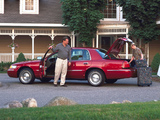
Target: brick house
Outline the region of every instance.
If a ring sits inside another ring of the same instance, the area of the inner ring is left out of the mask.
[[[17,56],[21,52],[28,58],[32,59],[38,56],[43,56],[47,49],[49,44],[53,43],[55,44],[60,43],[63,36],[70,36],[71,39],[70,44],[71,47],[76,47],[81,46],[77,40],[77,36],[72,32],[70,32],[68,27],[62,24],[63,19],[62,18],[62,13],[60,0],[0,0],[0,57],[0,61],[8,62],[6,61],[12,61],[16,60]],[[98,28],[95,39],[92,40],[92,47],[103,48],[108,49],[115,40],[119,37],[128,37],[127,32],[128,34],[129,24],[125,20],[121,11],[121,7],[116,6],[114,0],[110,0],[112,1],[108,1],[108,4],[105,10],[103,11],[104,15],[104,20],[101,20],[97,26]],[[147,56],[149,64],[153,58],[152,54],[153,55],[156,51],[155,45],[160,41],[153,41],[148,46],[148,52]],[[127,43],[122,51],[121,50],[120,56],[126,58],[131,58],[132,54],[131,48]],[[144,48],[144,44],[143,41],[139,41],[133,40],[140,48]],[[17,48],[9,48],[8,45],[14,42],[20,46]],[[151,51],[152,46],[154,49],[152,53],[152,49]],[[160,24],[158,20],[156,24]]]

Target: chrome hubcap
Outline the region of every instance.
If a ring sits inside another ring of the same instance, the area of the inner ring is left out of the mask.
[[[29,73],[24,73],[22,77],[20,78],[25,82],[26,82],[30,81],[31,77]]]
[[[93,76],[92,74],[92,80],[95,84],[96,83],[100,81],[100,78],[98,74],[94,74]]]

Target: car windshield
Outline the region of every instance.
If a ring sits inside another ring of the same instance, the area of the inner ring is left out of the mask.
[[[98,52],[103,59],[110,59],[109,57],[110,55],[111,59],[118,59],[116,57],[116,56],[110,53],[108,57],[108,55],[105,55],[107,51],[108,50],[102,49],[97,49],[96,51]]]

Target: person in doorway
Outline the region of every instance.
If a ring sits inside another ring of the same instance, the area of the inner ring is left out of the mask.
[[[131,63],[134,59],[137,60],[143,60],[143,55],[141,50],[139,49],[141,48],[136,47],[135,43],[133,43],[132,42],[131,47],[133,50],[133,54],[131,60],[128,62]]]
[[[66,86],[65,82],[67,71],[68,66],[72,65],[71,64],[71,47],[68,45],[69,41],[69,37],[63,37],[62,42],[62,43],[57,44],[55,48],[54,49],[51,45],[48,49],[52,49],[53,52],[56,52],[57,50],[58,54],[55,67],[54,83],[55,88],[56,86],[60,76],[61,74],[61,78],[60,85],[62,87],[67,87],[67,84]],[[69,58],[69,63],[68,61]]]

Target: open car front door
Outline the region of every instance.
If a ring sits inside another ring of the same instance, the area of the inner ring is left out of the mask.
[[[48,49],[45,54],[43,58],[41,59],[39,67],[40,71],[40,77],[41,79],[46,76],[46,70],[44,69],[46,69],[45,65],[46,67],[46,61],[45,63],[46,59],[46,57],[47,53],[51,50],[49,49]]]
[[[128,42],[132,43],[133,41],[128,38],[118,38],[112,45],[109,49],[106,54],[107,55],[109,56],[110,53],[115,55],[116,56],[117,56],[122,48],[126,42]]]

